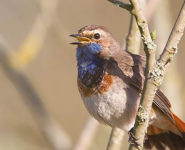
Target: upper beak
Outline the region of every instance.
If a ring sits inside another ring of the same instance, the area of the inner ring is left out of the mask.
[[[91,39],[86,37],[79,34],[71,34],[70,36],[75,38],[79,41],[77,42],[73,42],[69,44],[79,45],[78,44],[88,43],[92,42]]]

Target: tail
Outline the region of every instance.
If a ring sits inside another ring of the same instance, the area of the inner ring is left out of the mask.
[[[148,132],[149,132],[146,138],[144,145],[145,149],[149,150],[153,149],[158,150],[185,150],[185,123],[174,114],[173,115],[175,128],[177,129],[178,133],[174,133],[170,131],[165,130],[165,131],[152,125],[151,124],[148,128]]]
[[[185,140],[185,123],[179,118],[174,114],[173,113],[173,117],[175,121],[176,125],[178,129],[184,137]]]

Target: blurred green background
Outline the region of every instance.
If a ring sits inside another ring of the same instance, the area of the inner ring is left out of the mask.
[[[45,32],[42,38],[39,50],[34,57],[28,64],[24,65],[21,69],[30,80],[42,99],[48,111],[52,117],[56,119],[59,123],[66,131],[72,139],[74,144],[78,139],[86,121],[89,116],[79,95],[76,82],[77,74],[75,55],[75,47],[68,43],[75,41],[69,35],[77,32],[77,30],[86,25],[93,24],[102,25],[109,29],[120,43],[124,46],[124,40],[128,32],[129,18],[129,14],[126,10],[116,7],[105,0],[58,0],[55,11],[48,24]],[[34,119],[29,110],[23,101],[21,96],[17,92],[13,84],[9,81],[1,67],[0,68],[0,150],[50,150],[49,146],[41,134],[39,129]],[[37,20],[40,13],[42,14],[41,3],[48,3],[44,9],[48,9],[54,0],[47,0],[43,1],[37,0],[0,0],[0,37],[4,39],[11,48],[11,53],[19,51],[30,33],[31,33],[34,25]],[[178,75],[173,75],[174,71],[172,68],[169,73],[169,80],[173,82],[172,87],[163,86],[164,90],[167,94],[173,104],[173,110],[185,121],[184,101],[185,99],[185,66],[184,68],[185,58],[185,38],[180,42],[179,51],[174,62],[176,62],[175,71]],[[93,149],[105,149],[110,129],[106,127],[105,131],[101,131],[101,136],[97,136]],[[182,1],[163,0],[168,1],[171,15],[169,15],[171,23],[173,24],[180,8]],[[150,29],[152,30],[156,29],[158,35],[158,31],[155,23],[151,19],[150,24]],[[180,100],[175,96],[174,91],[182,94]],[[158,22],[162,26],[165,19]],[[173,87],[173,84],[177,84],[179,88]],[[159,9],[157,5],[154,15]],[[169,29],[173,26],[169,24]],[[104,128],[103,124],[100,128]],[[35,39],[40,38],[36,36]]]

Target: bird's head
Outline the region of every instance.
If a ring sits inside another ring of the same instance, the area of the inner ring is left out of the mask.
[[[101,58],[108,59],[112,57],[116,52],[120,50],[120,46],[118,42],[114,39],[112,35],[108,30],[101,26],[93,25],[89,25],[82,28],[78,31],[78,34],[75,34],[69,35],[77,39],[79,41],[71,43],[72,44],[77,45],[77,51],[84,51],[84,53],[86,53],[90,55],[97,55],[101,57]]]

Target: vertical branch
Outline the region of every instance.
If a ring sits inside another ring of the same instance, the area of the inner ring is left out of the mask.
[[[144,42],[145,53],[147,54],[148,60],[147,66],[148,70],[147,72],[149,72],[149,69],[151,69],[155,62],[155,45],[153,42],[148,29],[147,22],[142,12],[136,13],[139,11],[141,11],[141,7],[137,4],[140,2],[141,5],[146,7],[145,8],[145,9],[152,4],[153,4],[154,1],[152,0],[147,3],[147,7],[145,4],[146,4],[146,1],[144,0],[140,0],[139,2],[134,1],[130,1],[132,5],[132,6],[130,11],[132,12],[130,22],[129,30],[128,35],[126,41],[126,50],[130,52],[132,52],[138,54],[140,49],[140,43],[141,37],[140,37],[142,34],[143,44]],[[113,141],[116,139],[116,136],[119,140],[122,133],[120,133],[120,136],[117,132],[116,129],[112,129],[112,132],[109,141],[108,147],[109,149],[111,145],[111,149],[115,147],[115,149],[118,149],[118,147],[116,147],[118,143]],[[119,6],[123,8],[125,8],[125,5],[128,6],[128,4],[126,4],[120,1],[116,0],[117,1],[113,0],[112,1],[108,0],[113,3],[117,6]],[[150,18],[153,11],[154,11],[155,7],[149,7],[151,8],[150,13],[151,14],[147,15],[148,19]],[[137,5],[133,5],[135,2]],[[137,25],[136,23],[137,20]],[[150,106],[152,103],[151,101],[151,103]],[[141,31],[141,35],[140,33]]]
[[[130,24],[129,27],[129,31],[126,41],[127,41],[126,44],[126,50],[135,54],[139,54],[141,41],[141,35],[139,30],[135,19],[133,15],[131,14]],[[147,3],[146,0],[139,0],[140,5],[141,5],[144,10],[144,16],[145,16],[147,21],[150,21],[152,15],[156,7],[159,2],[159,0],[149,0]]]
[[[129,150],[139,149],[142,149],[143,145],[144,138],[148,124],[149,117],[149,113],[150,113],[153,101],[157,87],[155,86],[153,86],[153,82],[151,78],[149,78],[149,71],[151,71],[155,63],[155,52],[156,47],[152,40],[151,36],[149,31],[147,22],[139,3],[138,2],[137,0],[130,0],[131,4],[132,4],[133,8],[132,12],[135,17],[140,31],[144,46],[144,50],[146,55],[146,65],[145,80],[144,87],[140,103],[138,111],[138,115],[137,115],[134,127],[133,132],[135,138],[138,139],[137,142],[139,146],[137,147],[133,144],[130,144]]]
[[[140,34],[137,25],[133,16],[132,14],[130,20],[129,31],[126,40],[126,51],[132,52],[139,53],[140,45]],[[111,134],[109,138],[108,144],[106,149],[109,150],[117,150],[121,149],[121,148],[123,141],[124,136],[124,132],[118,128],[114,127],[115,128],[112,128]],[[113,3],[117,6],[124,8],[130,11],[131,11],[131,7],[130,4],[126,4],[118,0],[107,0]]]
[[[121,149],[121,148],[123,141],[124,134],[125,132],[124,131],[120,129],[115,127],[114,129],[113,127],[111,133],[107,147],[107,150],[117,150]]]
[[[138,113],[134,127],[134,135],[136,139],[138,139],[138,141],[137,141],[139,146],[133,145],[131,144],[129,148],[130,150],[141,149],[143,148],[144,138],[147,129],[149,117],[149,115],[151,108],[154,96],[159,86],[161,85],[165,71],[166,66],[172,59],[174,55],[177,51],[177,46],[183,34],[185,26],[185,0],[181,9],[178,17],[172,31],[165,48],[162,54],[157,62],[155,66],[150,68],[149,62],[147,66],[150,70],[150,74],[147,74],[150,76],[146,76],[145,83],[144,90],[142,95],[141,102],[139,108]],[[136,14],[141,12],[142,13],[138,8],[139,8],[137,2],[133,0],[131,0],[132,3],[134,8],[137,8],[136,10]],[[150,59],[150,57],[147,57],[147,63]],[[136,18],[140,17],[138,16],[140,15],[136,15]],[[139,22],[138,25],[139,27]]]

